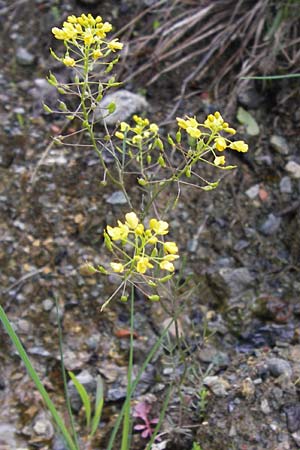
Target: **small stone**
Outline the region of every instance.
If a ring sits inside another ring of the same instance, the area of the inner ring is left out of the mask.
[[[298,403],[294,404],[288,405],[284,407],[284,411],[286,415],[287,422],[287,426],[288,430],[292,433],[300,430],[300,403]]]
[[[261,233],[267,236],[271,235],[277,232],[281,224],[281,219],[280,217],[276,217],[274,214],[270,213],[265,221],[260,228]]]
[[[106,95],[104,99],[100,102],[99,106],[95,111],[95,119],[100,120],[107,115],[107,110],[102,108],[107,108],[109,104],[114,103],[116,107],[115,111],[104,119],[107,125],[115,125],[119,122],[125,121],[135,113],[147,110],[149,106],[147,101],[142,95],[133,93],[127,90],[123,89],[107,95]]]
[[[271,409],[267,400],[268,399],[263,399],[260,406],[261,410],[265,415],[269,415],[271,413]]]
[[[223,267],[218,270],[214,272],[207,274],[209,284],[213,289],[216,296],[224,298],[224,294],[228,298],[238,297],[244,293],[253,285],[254,281],[253,277],[247,268],[242,267],[233,269],[228,267]]]
[[[279,188],[280,186],[280,191],[281,193],[285,193],[289,194],[292,193],[292,185],[290,177],[286,176],[280,180]]]
[[[25,48],[23,47],[19,47],[16,51],[16,60],[19,65],[24,66],[31,66],[34,62],[36,57]]]
[[[283,136],[276,135],[272,135],[270,139],[270,144],[273,149],[283,155],[288,155],[289,153],[289,146],[286,140]]]
[[[294,161],[290,161],[286,164],[285,169],[286,171],[290,173],[291,177],[298,179],[300,178],[300,164],[299,164]]]
[[[292,434],[292,436],[298,448],[300,447],[300,432],[296,432]]]
[[[292,369],[290,363],[287,361],[283,359],[277,358],[271,358],[266,361],[267,365],[268,368],[270,372],[274,377],[278,377],[282,375],[284,375],[288,377],[291,377],[292,373]]]
[[[45,412],[41,411],[36,417],[34,421],[33,428],[33,430],[37,435],[42,437],[48,440],[52,439],[54,435],[54,427],[52,423],[48,418]]]
[[[123,192],[121,191],[116,191],[106,199],[106,203],[114,205],[120,204],[126,204],[127,202],[127,200]]]
[[[227,389],[230,387],[227,381],[222,378],[218,376],[208,376],[203,379],[203,383],[204,385],[209,387],[212,392],[217,396],[219,397],[223,397],[227,396]]]
[[[45,299],[42,303],[43,308],[46,312],[51,310],[53,308],[54,304],[54,302],[50,299]]]
[[[247,190],[245,192],[247,196],[251,199],[254,199],[259,193],[260,186],[261,185],[258,184],[254,185]]]

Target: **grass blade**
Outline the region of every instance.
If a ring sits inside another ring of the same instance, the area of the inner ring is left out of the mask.
[[[92,421],[92,425],[90,437],[92,437],[95,433],[99,424],[101,417],[104,402],[103,389],[103,384],[102,379],[100,375],[98,375],[97,378],[97,387],[95,405],[95,409],[94,416]]]
[[[80,397],[85,409],[86,421],[87,427],[89,430],[91,418],[91,405],[90,401],[89,396],[84,386],[80,383],[76,377],[73,372],[69,371],[68,373]]]

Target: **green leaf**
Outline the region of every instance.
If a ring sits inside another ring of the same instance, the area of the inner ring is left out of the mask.
[[[247,134],[254,136],[258,135],[260,131],[257,123],[254,117],[247,111],[243,108],[239,106],[237,113],[237,118],[240,123],[244,125],[245,125]]]
[[[91,416],[91,406],[89,396],[86,390],[82,384],[80,383],[76,377],[73,372],[69,371],[68,373],[78,393],[79,394],[85,409],[86,420],[87,428],[91,427],[90,426]]]
[[[96,395],[95,406],[95,410],[92,422],[91,432],[90,436],[94,435],[96,431],[100,421],[104,402],[103,389],[103,384],[102,379],[100,375],[98,375],[97,378],[97,386]]]

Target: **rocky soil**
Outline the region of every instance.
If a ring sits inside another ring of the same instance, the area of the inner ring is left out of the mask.
[[[152,407],[151,413],[155,418],[162,406],[161,402],[172,380],[181,380],[180,391],[174,390],[156,449],[190,450],[197,441],[203,450],[290,450],[300,448],[300,277],[300,227],[299,82],[274,81],[265,89],[259,81],[239,97],[238,102],[257,122],[260,130],[254,135],[233,115],[230,120],[251,148],[247,156],[231,160],[239,168],[226,176],[217,190],[209,192],[183,190],[177,209],[172,213],[169,221],[182,253],[188,256],[184,276],[189,288],[188,295],[178,288],[178,303],[185,306],[179,323],[185,340],[181,350],[172,356],[173,331],[144,374],[135,394],[135,402],[147,401]],[[136,2],[116,2],[36,0],[7,2],[0,0],[1,58],[0,93],[0,281],[3,305],[51,396],[62,412],[64,404],[60,367],[55,299],[58,303],[63,328],[65,364],[67,369],[75,372],[89,391],[94,393],[97,373],[101,375],[105,383],[105,409],[94,448],[105,450],[108,436],[126,394],[129,308],[117,301],[101,313],[99,308],[117,285],[103,277],[88,277],[80,268],[85,261],[102,264],[109,260],[102,239],[103,228],[128,211],[123,196],[110,186],[103,188],[100,184],[102,174],[94,152],[77,147],[52,147],[51,138],[63,132],[61,118],[44,114],[41,103],[55,104],[55,93],[45,80],[48,70],[57,71],[62,79],[68,75],[49,57],[48,48],[55,45],[50,30],[69,14],[92,11],[121,26],[136,14]],[[34,387],[8,338],[1,328],[0,373],[0,450],[65,449],[64,445],[55,430]],[[149,304],[142,298],[137,298],[137,307],[134,368],[136,372],[161,331],[166,318],[159,304]],[[179,83],[171,75],[146,92],[148,114],[154,121],[163,121],[173,101],[172,92],[163,86]],[[195,97],[183,104],[178,114],[197,114],[202,120],[210,107],[225,111],[227,98],[214,99],[209,103]],[[83,424],[83,410],[70,383],[71,402],[79,423]],[[135,432],[131,450],[143,450],[148,442]],[[134,93],[143,93],[143,79],[123,87]],[[133,183],[132,196],[136,198],[137,188]]]

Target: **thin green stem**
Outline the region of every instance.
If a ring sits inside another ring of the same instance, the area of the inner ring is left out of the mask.
[[[79,449],[79,445],[77,433],[75,427],[75,423],[74,418],[72,412],[69,394],[68,394],[66,374],[64,361],[63,348],[63,342],[62,329],[59,315],[58,302],[56,296],[54,296],[56,308],[56,312],[58,328],[59,344],[59,349],[61,361],[61,370],[63,381],[64,389],[66,404],[72,432],[75,443],[78,449]]]
[[[134,285],[131,286],[130,307],[130,346],[128,366],[127,387],[127,391],[125,403],[125,411],[124,415],[122,437],[121,450],[128,450],[130,447],[130,425],[131,421],[130,417],[131,407],[132,380],[133,359],[134,341],[133,337],[134,335]]]

